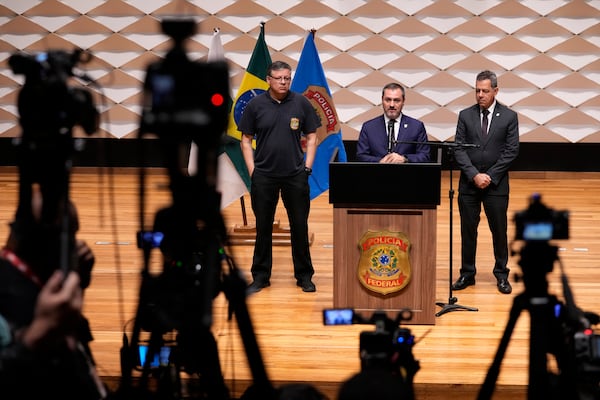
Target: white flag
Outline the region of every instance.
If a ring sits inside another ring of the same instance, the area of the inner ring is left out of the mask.
[[[217,191],[221,193],[221,210],[233,202],[241,197],[248,191],[247,187],[226,150],[219,155],[218,162]],[[224,49],[222,44],[219,30],[215,29],[211,42],[207,58],[209,62],[214,61],[225,60]],[[196,143],[192,142],[188,166],[188,173],[193,176],[196,172],[197,155],[198,149]]]

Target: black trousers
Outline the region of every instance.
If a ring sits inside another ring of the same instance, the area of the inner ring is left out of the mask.
[[[294,275],[297,281],[310,279],[314,273],[309,249],[308,230],[308,219],[310,208],[310,191],[308,183],[308,175],[304,172],[288,177],[268,177],[256,171],[252,175],[251,192],[251,202],[256,221],[256,240],[251,271],[254,281],[267,282],[271,278],[272,262],[272,238],[274,218],[280,194],[287,213],[290,227],[292,255],[294,270]]]
[[[476,274],[477,231],[480,220],[481,206],[483,205],[492,237],[495,261],[493,272],[496,279],[508,279],[509,270],[507,267],[508,257],[507,223],[508,195],[490,195],[483,191],[475,194],[467,194],[459,193],[458,201],[461,225],[461,251],[462,259],[460,275],[470,277]]]

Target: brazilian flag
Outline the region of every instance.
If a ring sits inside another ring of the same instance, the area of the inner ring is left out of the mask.
[[[238,129],[238,123],[246,106],[251,99],[257,95],[264,92],[269,88],[266,79],[267,69],[272,62],[268,48],[265,41],[264,32],[264,23],[261,23],[260,33],[247,68],[238,91],[237,95],[234,100],[229,119],[228,135],[240,140],[242,134]]]
[[[245,192],[250,190],[251,180],[240,149],[241,133],[238,129],[238,123],[246,105],[253,97],[267,90],[266,73],[268,67],[272,62],[268,48],[265,41],[264,32],[264,23],[261,23],[260,33],[250,59],[237,94],[232,103],[229,119],[228,129],[224,145],[225,151],[232,168],[227,168],[227,165],[220,164],[220,178],[223,182],[221,190],[224,201],[228,203],[235,198],[241,197]],[[234,184],[240,177],[246,188]],[[233,169],[240,175],[234,177],[235,173],[224,172]]]
[[[238,129],[238,124],[245,107],[252,98],[268,89],[268,85],[266,81],[266,74],[268,66],[272,63],[268,48],[265,41],[264,30],[264,23],[261,23],[260,33],[250,59],[236,96],[233,101],[229,117],[227,136],[226,150],[231,161],[240,175],[248,192],[250,188],[251,181],[240,149],[241,133]]]

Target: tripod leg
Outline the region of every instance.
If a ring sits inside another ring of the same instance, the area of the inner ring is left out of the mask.
[[[435,304],[443,308],[435,314],[436,318],[448,312],[453,311],[478,311],[478,308],[463,306],[454,302],[452,302],[452,300],[456,301],[456,298],[451,298],[449,303],[447,304],[439,302]]]
[[[501,364],[517,321],[520,314],[525,307],[527,298],[523,293],[515,297],[511,310],[509,314],[509,318],[499,345],[493,362],[489,369],[483,384],[478,395],[477,400],[491,399],[500,370]]]
[[[229,266],[229,273],[224,277],[223,290],[230,303],[230,315],[235,315],[238,326],[246,353],[248,363],[253,379],[253,383],[246,391],[242,397],[246,398],[274,398],[275,394],[275,390],[268,376],[258,344],[246,302],[246,282],[240,271],[235,264],[234,260],[225,253],[225,258]]]

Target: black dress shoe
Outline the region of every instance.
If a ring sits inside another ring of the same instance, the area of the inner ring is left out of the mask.
[[[316,291],[316,287],[314,283],[310,280],[306,280],[302,281],[297,281],[297,286],[301,287],[304,292],[314,292]]]
[[[497,285],[499,292],[505,294],[509,294],[512,292],[512,288],[510,284],[507,279],[499,279],[497,283]]]
[[[251,294],[258,292],[264,288],[268,287],[270,286],[270,282],[266,282],[254,281],[246,288],[246,292],[248,295]]]
[[[475,277],[460,276],[458,280],[452,285],[452,289],[455,290],[462,290],[468,287],[469,286],[475,285]]]

